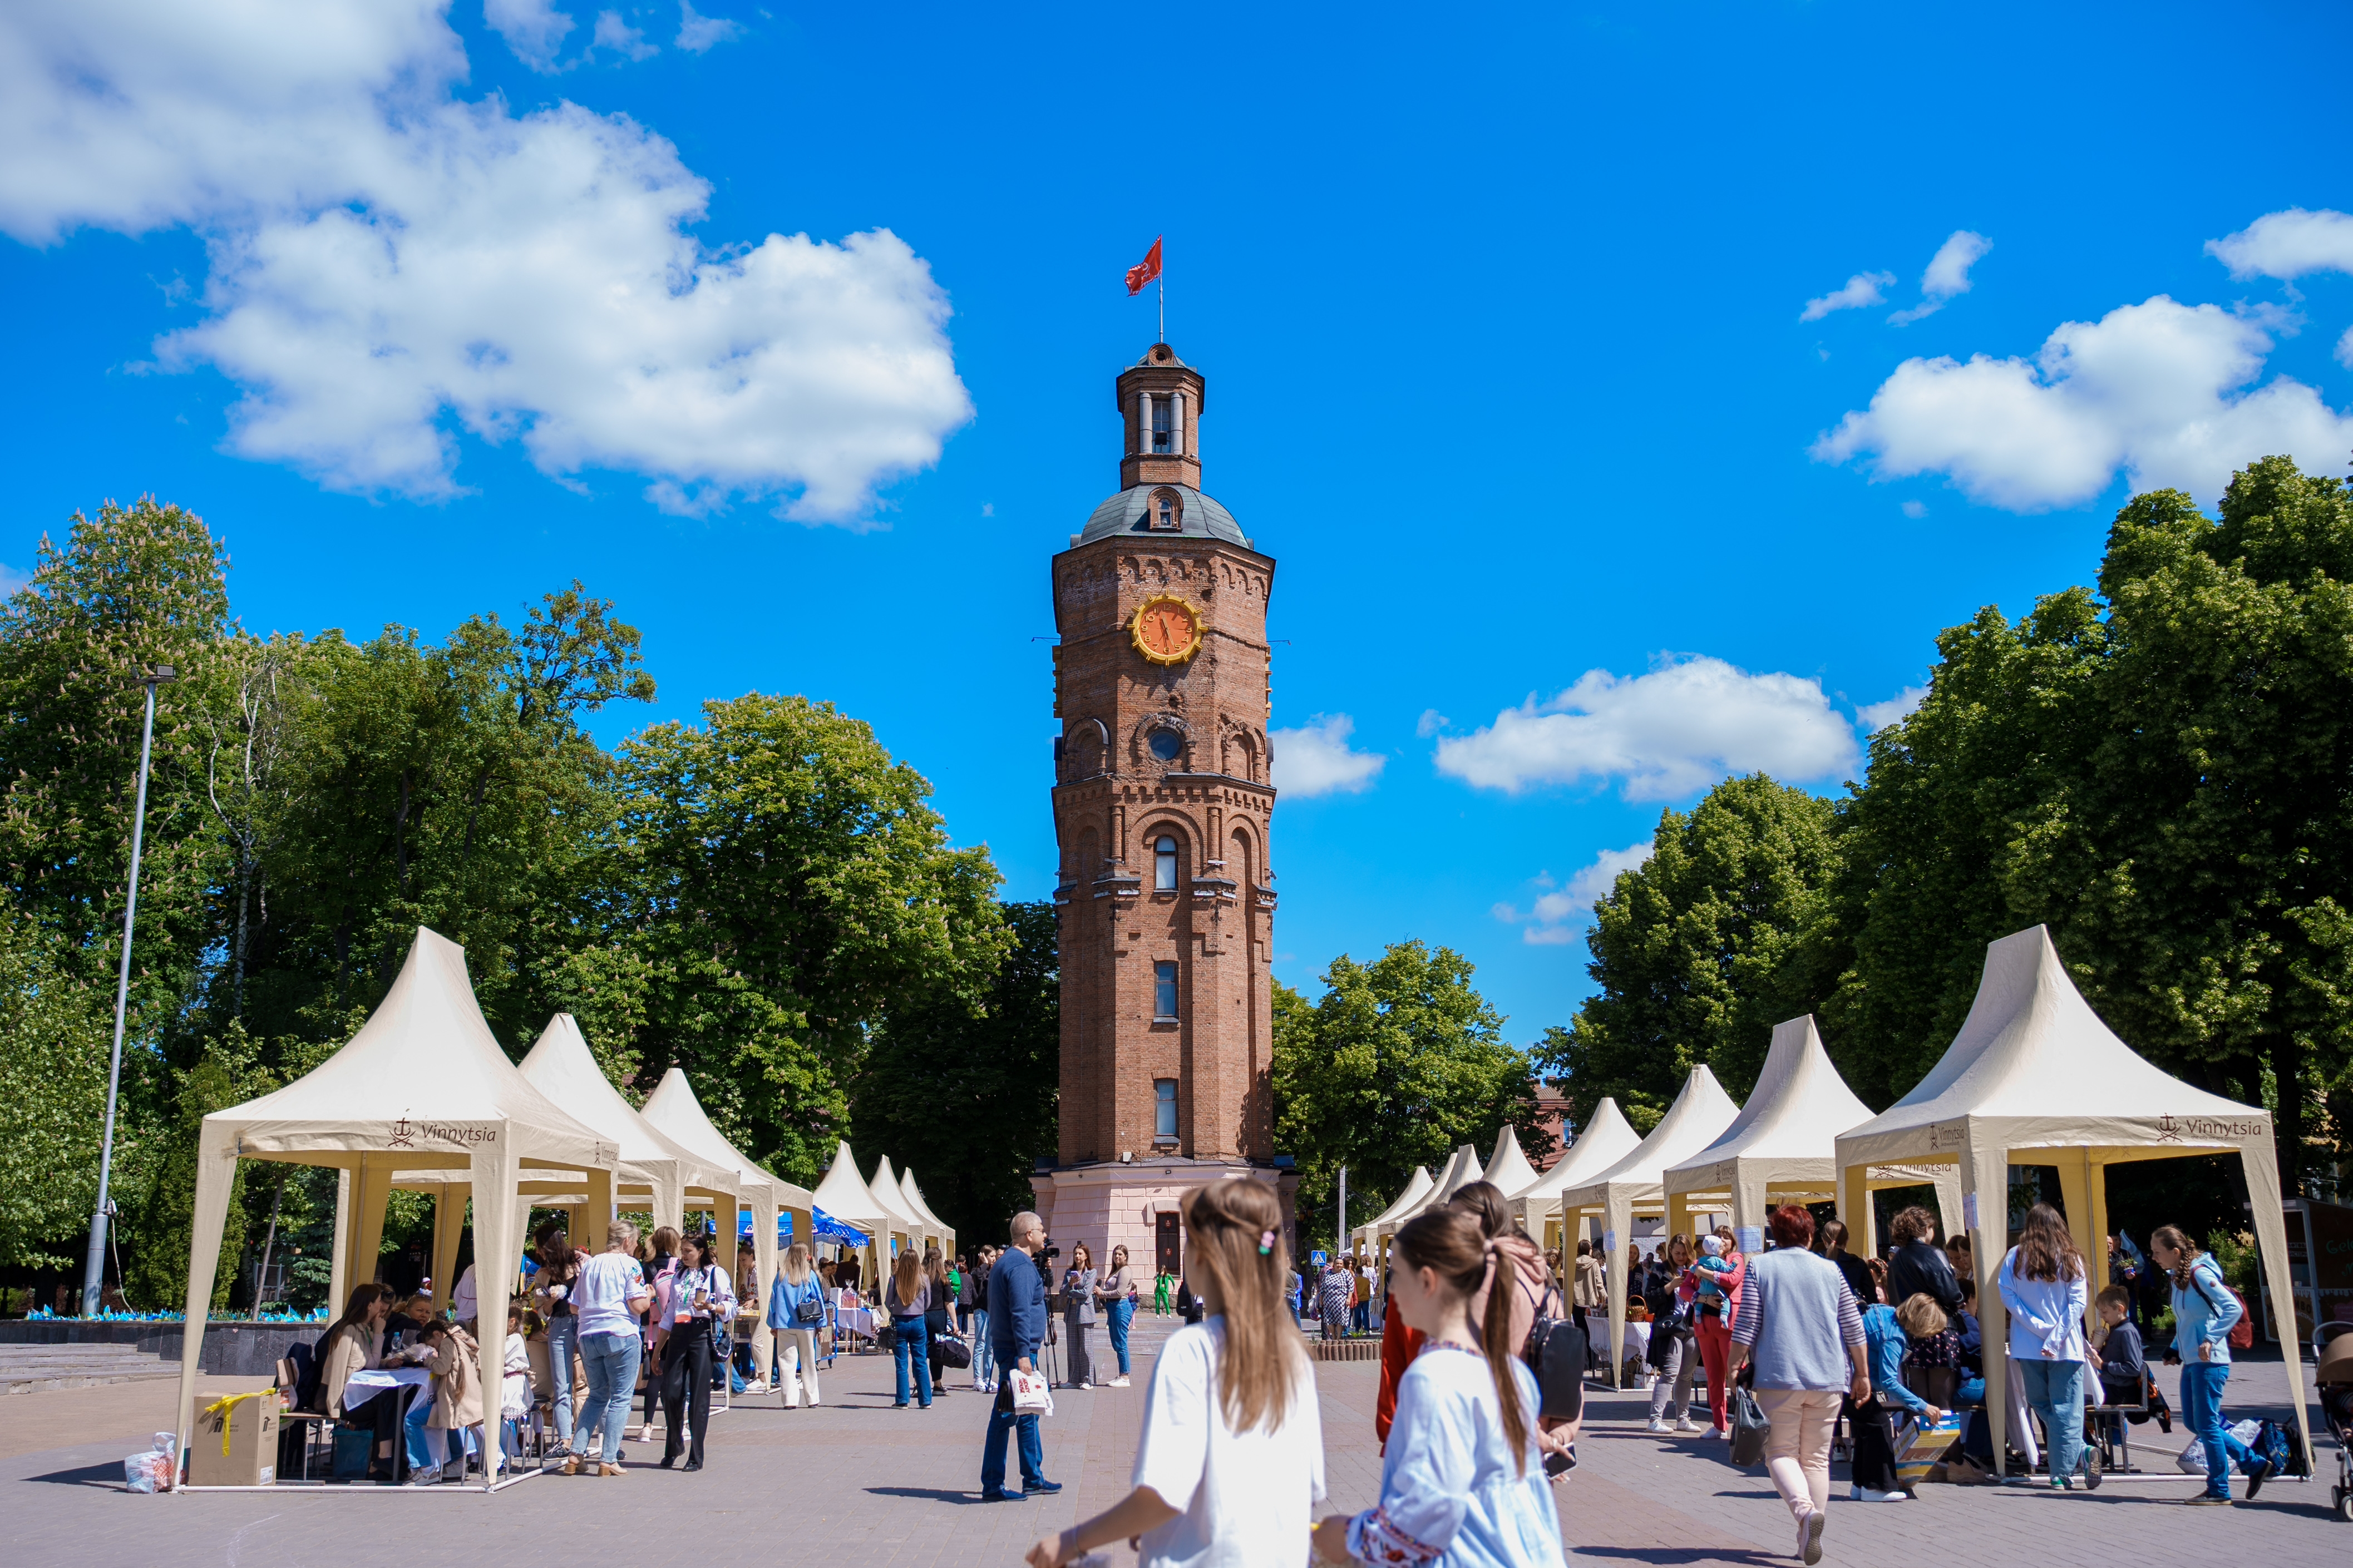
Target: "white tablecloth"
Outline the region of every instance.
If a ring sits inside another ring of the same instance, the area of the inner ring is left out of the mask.
[[[428,1370],[421,1367],[399,1367],[387,1369],[364,1370],[353,1373],[347,1381],[343,1396],[343,1407],[347,1413],[365,1404],[385,1389],[427,1384],[431,1375]]]
[[[838,1308],[838,1321],[840,1331],[846,1333],[853,1333],[871,1338],[875,1335],[875,1326],[871,1309],[860,1308]]]

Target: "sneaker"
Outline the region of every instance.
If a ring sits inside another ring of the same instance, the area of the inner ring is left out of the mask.
[[[1128,1375],[1124,1374],[1113,1379],[1106,1386],[1117,1388],[1126,1388],[1131,1386],[1131,1381]]]
[[[1798,1553],[1801,1561],[1809,1566],[1819,1563],[1822,1555],[1821,1540],[1826,1521],[1826,1510],[1810,1510],[1798,1524]]]
[[[1042,1479],[1034,1483],[1025,1481],[1021,1489],[1025,1495],[1048,1494],[1057,1493],[1062,1489],[1062,1483]]]
[[[1900,1490],[1882,1491],[1857,1486],[1851,1488],[1851,1500],[1859,1502],[1871,1503],[1901,1502],[1909,1500],[1907,1494]]]
[[[2218,1496],[2207,1493],[2202,1493],[2185,1500],[2186,1504],[2192,1506],[2232,1506],[2233,1500],[2227,1496]]]
[[[1648,1420],[1647,1430],[1652,1434],[1664,1434],[1670,1432],[1670,1427],[1663,1416],[1654,1415]]]
[[[1675,1424],[1675,1431],[1686,1433],[1696,1433],[1703,1430],[1703,1424],[1686,1415]]]
[[[754,1381],[745,1386],[743,1392],[747,1396],[764,1394],[772,1392],[770,1384],[765,1381]]]
[[[2245,1497],[2248,1501],[2253,1501],[2261,1488],[2274,1474],[2274,1467],[2266,1460],[2249,1466],[2245,1471],[2246,1486]]]

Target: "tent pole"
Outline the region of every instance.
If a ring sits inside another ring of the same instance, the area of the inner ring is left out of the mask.
[[[2010,1406],[2007,1374],[2007,1316],[2000,1297],[1996,1277],[2007,1243],[2007,1150],[1979,1147],[1973,1126],[1964,1151],[1964,1197],[1976,1197],[1978,1224],[1969,1229],[1972,1262],[1978,1279],[1983,1363],[1987,1384],[1986,1411],[1989,1424],[1995,1474],[2006,1474],[2006,1438]]]
[[[2096,1250],[2084,1254],[2091,1275],[2091,1287],[2087,1293],[2086,1330],[2098,1323],[2097,1292],[2110,1283],[2107,1271],[2107,1242],[2109,1227],[2105,1185],[2107,1166],[2105,1162],[2094,1158],[2087,1149],[2086,1156],[2090,1221],[2093,1244]]]
[[[202,1346],[216,1279],[222,1233],[237,1169],[237,1133],[206,1125],[200,1128],[197,1173],[192,1216],[191,1246],[175,1425],[177,1442],[173,1461],[176,1467],[187,1451],[194,1433],[195,1385],[200,1368]]]
[[[335,1215],[330,1247],[331,1275],[328,1307],[330,1313],[339,1314],[344,1310],[350,1287],[350,1228],[353,1203],[353,1173],[348,1165],[338,1166]]]
[[[2313,1467],[2308,1405],[2303,1392],[2300,1338],[2295,1313],[2295,1284],[2287,1253],[2284,1212],[2274,1144],[2267,1117],[2262,1131],[2242,1142],[2241,1152],[2254,1220],[2260,1257],[2273,1305],[2274,1331],[2281,1342],[2287,1379],[2308,1471]]]

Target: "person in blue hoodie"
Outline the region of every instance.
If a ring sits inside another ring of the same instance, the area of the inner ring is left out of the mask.
[[[2222,1394],[2231,1369],[2230,1332],[2243,1315],[2243,1308],[2211,1254],[2200,1251],[2179,1227],[2165,1226],[2151,1233],[2150,1251],[2154,1262],[2171,1275],[2171,1302],[2175,1319],[2174,1349],[2181,1363],[2182,1415],[2190,1431],[2200,1439],[2206,1457],[2207,1488],[2192,1503],[2230,1505],[2230,1465],[2240,1464],[2248,1480],[2247,1496],[2251,1501],[2272,1473],[2271,1466],[2231,1435],[2221,1411]]]

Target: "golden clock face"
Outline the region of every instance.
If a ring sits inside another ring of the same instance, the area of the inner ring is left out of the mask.
[[[1132,624],[1132,641],[1145,658],[1157,664],[1175,665],[1187,660],[1198,651],[1201,639],[1202,619],[1200,614],[1186,598],[1163,595],[1147,598],[1137,609]]]

